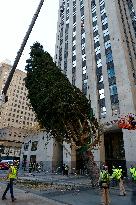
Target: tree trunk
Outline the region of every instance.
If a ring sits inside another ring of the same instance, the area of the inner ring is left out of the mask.
[[[99,168],[97,164],[94,160],[94,155],[93,157],[92,151],[87,151],[84,155],[84,160],[85,158],[86,165],[90,179],[91,179],[91,182],[93,187],[98,185],[99,177]]]

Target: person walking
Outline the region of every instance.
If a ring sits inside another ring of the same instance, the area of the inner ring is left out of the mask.
[[[17,162],[13,161],[13,165],[12,165],[9,167],[9,171],[6,178],[8,179],[8,183],[6,188],[3,194],[2,199],[3,200],[7,199],[6,198],[6,195],[9,189],[10,189],[10,191],[12,202],[14,202],[16,200],[13,193],[13,183],[14,181],[17,177],[17,172],[16,163]]]
[[[102,197],[102,204],[105,205],[109,205],[110,203],[109,190],[110,176],[108,171],[108,167],[107,166],[103,166],[103,168],[100,173],[99,183],[100,185]]]

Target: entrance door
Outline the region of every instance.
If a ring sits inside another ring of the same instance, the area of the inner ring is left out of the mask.
[[[126,175],[126,167],[125,152],[124,148],[123,133],[119,131],[120,132],[111,132],[105,133],[104,137],[105,153],[105,161],[107,164],[109,168],[109,172],[112,173],[112,166],[119,167],[117,166],[121,166],[123,170],[123,174]]]

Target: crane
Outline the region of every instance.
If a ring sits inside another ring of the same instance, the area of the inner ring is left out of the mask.
[[[6,97],[7,91],[11,82],[13,76],[18,64],[24,49],[28,39],[29,39],[29,37],[36,21],[41,9],[44,2],[44,0],[41,0],[32,19],[31,24],[29,26],[25,36],[20,47],[19,51],[18,51],[16,56],[11,70],[5,84],[3,88],[2,93],[0,97],[0,103],[1,105],[8,100],[7,95]]]

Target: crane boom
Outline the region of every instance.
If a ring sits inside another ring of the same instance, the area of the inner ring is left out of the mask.
[[[7,93],[7,91],[8,89],[12,79],[14,73],[20,59],[26,44],[28,39],[30,35],[34,25],[39,14],[41,9],[44,2],[44,0],[41,0],[35,13],[33,17],[30,25],[23,40],[23,41],[19,50],[17,53],[16,57],[11,70],[8,77],[3,89],[2,93],[5,97]]]

